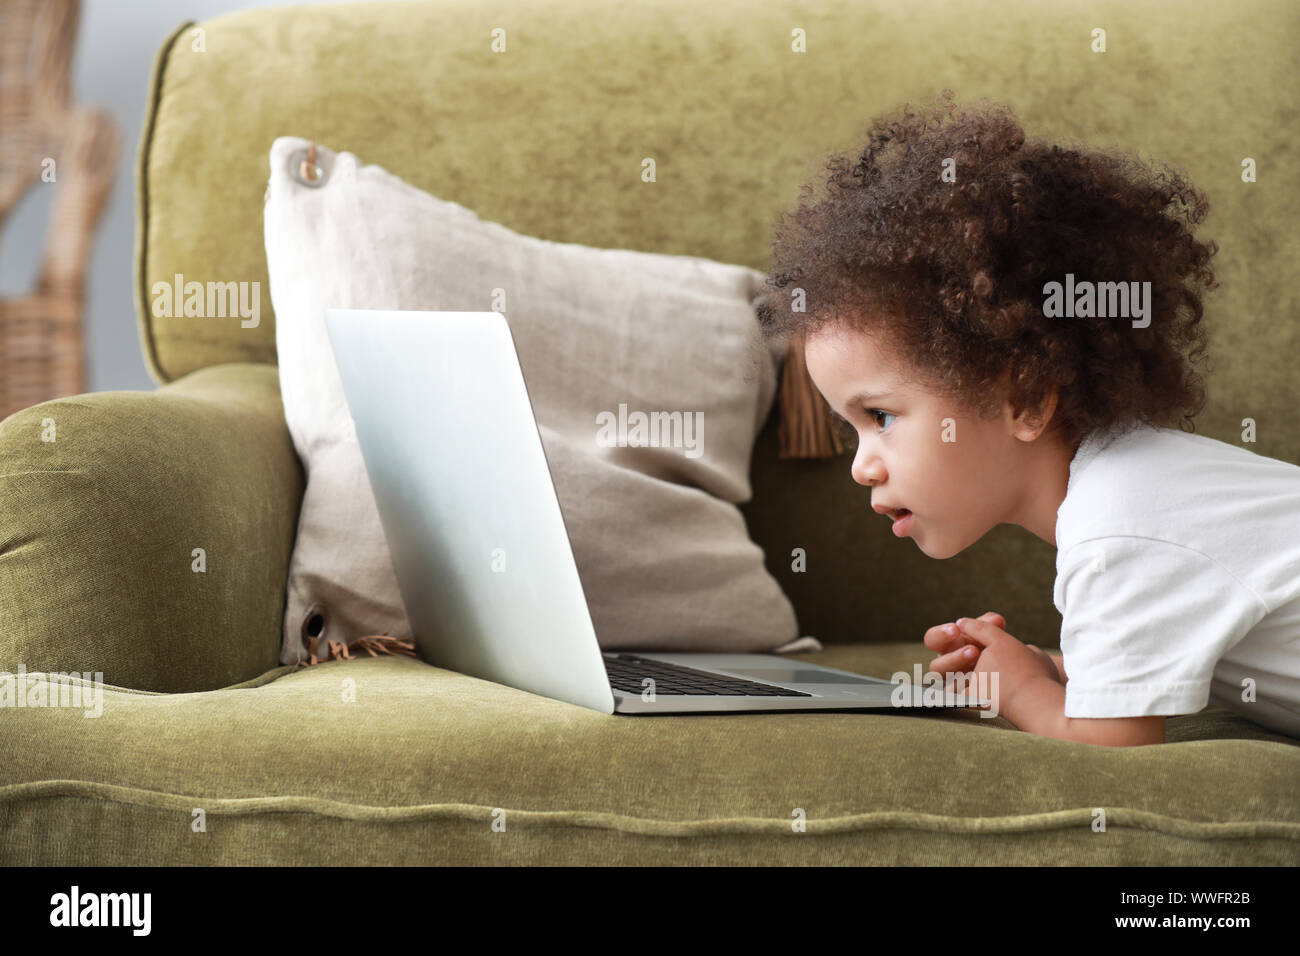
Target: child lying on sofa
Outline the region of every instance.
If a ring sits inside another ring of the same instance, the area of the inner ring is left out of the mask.
[[[993,104],[958,112],[946,90],[941,103],[879,120],[859,158],[833,157],[825,197],[805,197],[777,226],[768,296],[757,305],[764,332],[802,342],[807,377],[858,439],[851,477],[871,489],[872,506],[931,558],[951,558],[1001,523],[1018,524],[1058,548],[1054,601],[1063,618],[1058,659],[1012,636],[997,613],[938,625],[923,637],[940,675],[999,673],[999,713],[1025,732],[1110,746],[1163,743],[1166,716],[1196,713],[1211,700],[1275,731],[1300,738],[1300,467],[1188,432],[1205,396],[1196,365],[1207,354],[1201,292],[1217,286],[1208,264],[1218,247],[1191,234],[1209,208],[1204,196],[1176,172],[1156,173],[1124,155],[1028,142],[1012,111]]]

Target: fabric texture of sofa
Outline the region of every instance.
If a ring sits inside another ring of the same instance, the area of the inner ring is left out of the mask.
[[[1300,863],[1300,744],[1219,708],[1169,719],[1166,745],[1116,749],[1036,737],[972,711],[623,717],[604,715],[397,656],[279,667],[285,581],[304,480],[281,410],[261,228],[268,146],[287,132],[359,152],[417,186],[521,232],[567,242],[695,255],[764,268],[773,220],[830,151],[852,148],[871,117],[949,86],[962,102],[985,96],[1014,106],[1032,136],[1071,136],[1177,165],[1209,194],[1220,282],[1207,314],[1216,363],[1198,433],[1236,443],[1245,417],[1257,422],[1257,453],[1300,463],[1299,386],[1289,364],[1298,342],[1296,154],[1289,146],[1291,52],[1300,36],[1300,11],[1287,0],[1262,0],[1249,15],[1217,2],[875,2],[827,5],[659,2],[630,8],[583,0],[512,5],[508,15],[466,0],[262,8],[179,26],[159,50],[137,160],[137,309],[142,343],[159,390],[70,396],[19,411],[0,426],[0,671],[102,672],[108,685],[100,717],[67,708],[0,709],[0,862],[14,864],[467,863],[1278,864]],[[1056,649],[1053,550],[1018,528],[1000,528],[963,554],[940,563],[892,537],[843,459],[780,460],[775,412],[756,444],[746,522],[797,611],[801,630],[827,647],[799,658],[881,677],[930,662],[920,636],[931,625],[996,609],[1020,639]],[[261,322],[153,315],[150,288],[179,274],[187,280],[260,283]],[[656,157],[658,182],[639,182],[642,157]],[[1258,183],[1240,181],[1245,156],[1258,161]],[[1094,27],[1106,29],[1107,52],[1092,51]],[[794,548],[805,550],[806,571],[792,570]],[[493,52],[493,29],[504,28],[505,51]]]

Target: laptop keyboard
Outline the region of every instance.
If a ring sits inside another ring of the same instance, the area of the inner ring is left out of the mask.
[[[605,664],[612,688],[622,692],[640,695],[644,689],[642,681],[648,677],[654,680],[655,695],[749,696],[810,697],[814,695],[774,685],[702,671],[682,666],[624,654],[618,657],[605,656]]]

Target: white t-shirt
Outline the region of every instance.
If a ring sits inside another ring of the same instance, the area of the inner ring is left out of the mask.
[[[1140,425],[1095,432],[1086,438],[1071,463],[1067,495],[1057,513],[1055,604],[1063,616],[1061,651],[1067,676],[1064,712],[1067,717],[1116,717],[1193,714],[1212,702],[1276,731],[1300,738],[1300,467],[1222,442],[1174,429]],[[1254,680],[1255,701],[1243,701],[1246,677]]]

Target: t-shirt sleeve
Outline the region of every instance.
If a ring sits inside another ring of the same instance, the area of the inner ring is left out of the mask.
[[[1064,712],[1067,717],[1096,718],[1187,714],[1197,712],[1207,705],[1213,673],[1218,660],[1247,634],[1268,611],[1261,599],[1228,571],[1200,551],[1156,539],[1131,536],[1110,536],[1083,541],[1059,556],[1054,598],[1062,613],[1061,652],[1067,676]]]

